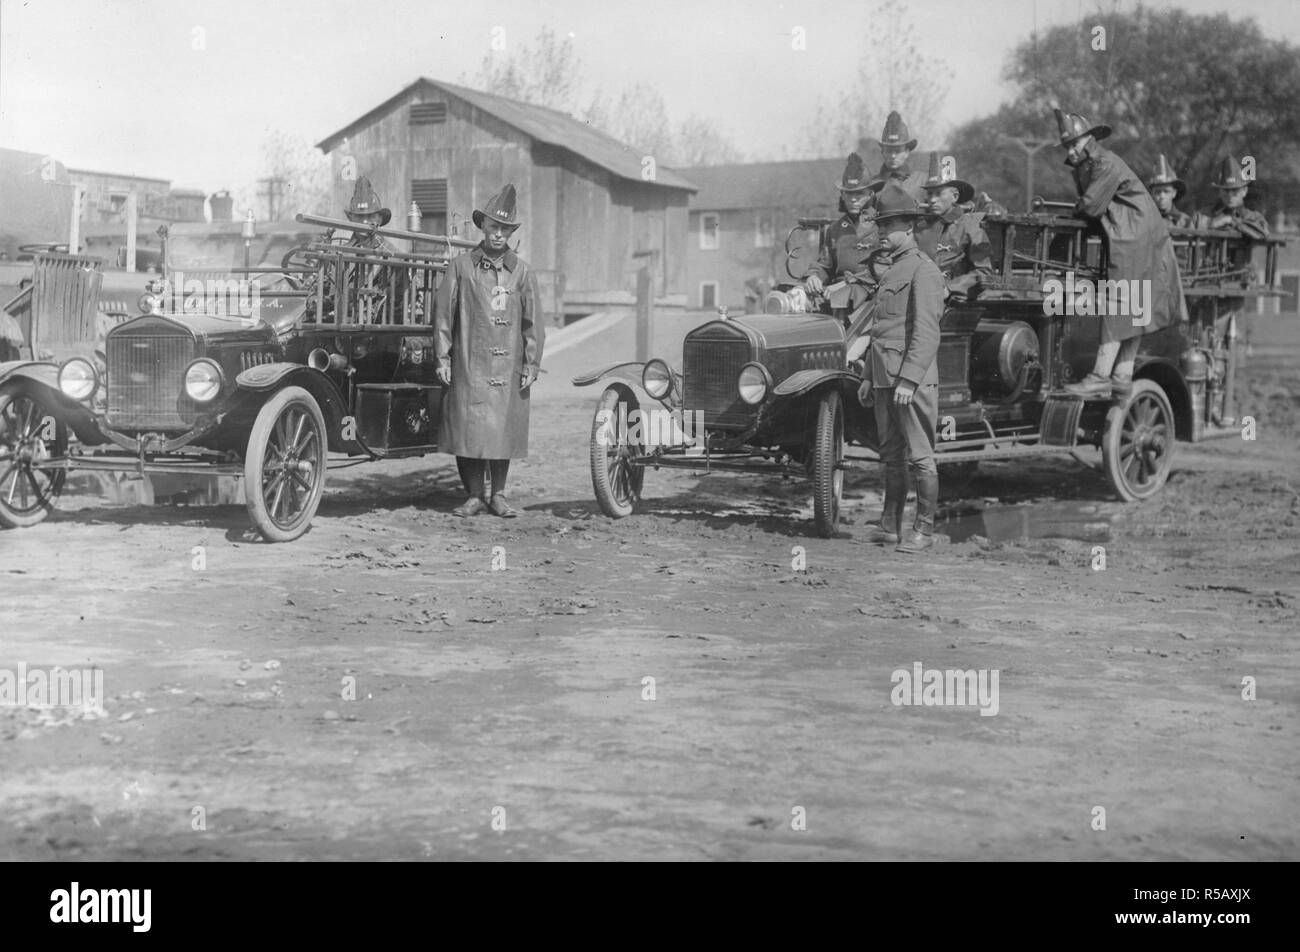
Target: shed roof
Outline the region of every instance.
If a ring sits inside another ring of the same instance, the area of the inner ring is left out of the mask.
[[[561,111],[538,105],[527,103],[432,79],[421,77],[392,97],[317,144],[323,152],[329,153],[347,136],[397,107],[413,92],[435,90],[458,98],[523,132],[534,140],[572,152],[623,179],[642,182],[642,155],[630,146]],[[695,191],[695,185],[669,168],[657,165],[656,178],[647,185]]]
[[[680,171],[698,185],[698,191],[691,201],[691,210],[726,210],[731,209],[835,206],[839,200],[836,187],[844,168],[844,159],[815,159],[777,162],[744,163],[686,168]]]

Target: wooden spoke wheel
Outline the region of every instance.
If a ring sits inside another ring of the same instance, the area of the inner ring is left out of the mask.
[[[844,411],[839,390],[831,388],[823,393],[818,404],[813,452],[814,519],[817,532],[824,537],[833,537],[838,533],[843,484]]]
[[[601,395],[593,420],[590,441],[590,465],[594,492],[601,511],[611,518],[622,518],[631,514],[641,496],[645,472],[644,466],[635,464],[633,460],[645,452],[642,443],[627,443],[625,434],[619,433],[619,403],[625,399],[618,389],[609,388]],[[640,407],[638,402],[632,397],[626,397],[627,417]]]
[[[66,426],[38,386],[22,380],[14,380],[0,388],[0,525],[12,528],[31,527],[45,519],[52,510],[64,487],[66,470],[48,465],[51,458],[65,456],[68,442]]]
[[[251,433],[245,458],[246,504],[251,519],[264,538],[271,542],[293,541],[306,532],[319,505],[325,483],[327,452],[327,437],[323,415],[315,399],[302,387],[287,387],[274,395],[260,410]]]
[[[1175,443],[1175,423],[1170,403],[1162,388],[1151,380],[1134,381],[1131,393],[1109,410],[1102,444],[1104,469],[1108,480],[1119,496],[1126,501],[1136,501],[1150,498],[1163,487],[1171,470]]]

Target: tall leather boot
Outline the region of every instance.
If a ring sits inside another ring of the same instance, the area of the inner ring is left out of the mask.
[[[863,541],[869,544],[897,544],[901,537],[901,529],[906,499],[906,467],[902,464],[885,464],[885,492],[880,522],[869,529]]]
[[[913,528],[903,537],[895,551],[906,553],[917,553],[930,548],[933,543],[933,533],[937,509],[939,485],[937,472],[928,470],[914,472],[917,498],[916,516]]]

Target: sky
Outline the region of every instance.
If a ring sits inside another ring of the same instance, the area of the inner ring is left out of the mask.
[[[693,112],[714,120],[745,153],[775,152],[788,136],[801,134],[816,107],[853,83],[861,60],[874,43],[866,0],[507,0],[449,3],[436,0],[46,0],[0,0],[0,146],[51,155],[71,167],[170,179],[175,187],[242,189],[262,174],[260,149],[267,129],[276,128],[316,144],[423,75],[455,82],[475,73],[495,37],[526,45],[543,26],[571,37],[583,64],[586,89],[615,96],[624,87],[642,81],[658,88],[675,123]],[[1009,50],[1032,32],[1112,8],[1116,0],[911,0],[922,52],[946,61],[954,75],[941,120],[949,127],[991,112],[1010,94],[1000,77]],[[1293,0],[1166,0],[1145,6],[1257,18],[1267,34],[1300,44],[1300,4]],[[806,49],[793,49],[792,30],[802,27]]]

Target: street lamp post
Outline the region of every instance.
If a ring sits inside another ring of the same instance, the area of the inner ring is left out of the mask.
[[[244,240],[244,266],[246,271],[251,268],[250,257],[251,259],[251,242],[256,234],[256,225],[253,211],[249,209],[243,224],[241,233]]]
[[[1026,159],[1026,176],[1025,207],[1026,213],[1032,213],[1033,209],[1034,181],[1033,158],[1035,154],[1043,148],[1056,144],[1055,140],[1050,140],[1015,137],[1003,134],[1000,138],[1015,144],[1024,151]]]

